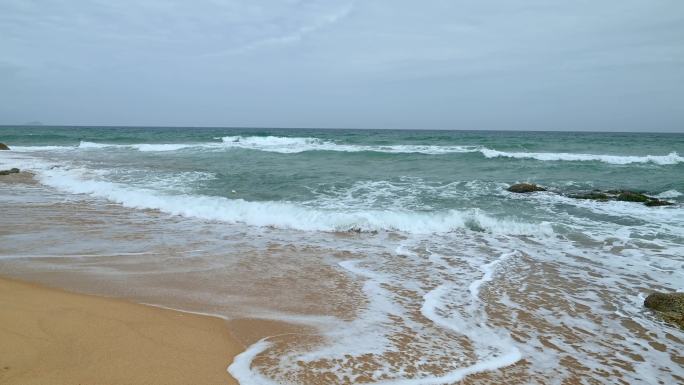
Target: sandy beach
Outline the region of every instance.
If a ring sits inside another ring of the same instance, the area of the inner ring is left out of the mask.
[[[244,348],[231,337],[223,319],[185,313],[130,303],[120,300],[72,293],[8,279],[0,278],[0,373],[0,384],[109,384],[233,384],[238,383],[225,371],[233,357]]]

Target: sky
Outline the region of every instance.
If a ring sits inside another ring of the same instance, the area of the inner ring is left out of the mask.
[[[684,131],[684,0],[413,0],[204,0],[186,1],[146,0],[0,0],[0,124],[19,124],[36,121],[56,125],[196,126],[507,130]]]

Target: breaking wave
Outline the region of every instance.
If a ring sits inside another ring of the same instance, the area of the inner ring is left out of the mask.
[[[486,157],[489,158],[503,157],[521,159],[533,159],[543,161],[598,161],[611,164],[616,164],[620,165],[636,163],[653,163],[663,165],[669,165],[684,162],[684,157],[679,156],[677,152],[672,152],[666,155],[661,156],[657,155],[635,156],[621,155],[588,154],[576,153],[542,153],[520,152],[505,152],[484,148],[479,151]]]
[[[348,209],[312,207],[299,203],[283,201],[251,201],[214,196],[183,194],[166,194],[151,188],[132,187],[104,180],[98,180],[96,176],[88,177],[85,169],[47,168],[36,170],[41,183],[70,193],[84,194],[109,200],[130,208],[143,209],[155,209],[169,214],[232,223],[242,223],[246,225],[310,231],[322,231],[326,232],[349,231],[369,232],[378,231],[396,231],[418,234],[445,233],[461,229],[502,234],[554,234],[549,223],[531,224],[509,219],[501,219],[490,216],[477,209],[463,210],[446,210],[435,212],[424,212],[401,209]]]
[[[232,147],[264,151],[283,153],[298,153],[310,151],[367,152],[400,153],[418,153],[434,155],[453,153],[462,153],[475,152],[479,151],[477,146],[447,146],[425,145],[364,145],[346,144],[333,142],[311,137],[307,138],[266,136],[265,137],[255,136],[229,136],[220,138],[227,147]]]
[[[115,149],[129,149],[145,152],[169,152],[187,149],[212,150],[243,149],[288,154],[293,154],[314,151],[330,151],[355,153],[362,152],[376,152],[381,153],[438,155],[468,153],[479,153],[489,159],[497,158],[530,159],[541,161],[600,162],[609,164],[622,165],[640,163],[649,163],[661,165],[672,165],[684,162],[684,158],[674,151],[664,155],[625,155],[554,152],[510,152],[497,150],[479,145],[430,145],[408,144],[382,145],[367,145],[340,143],[313,137],[248,136],[225,136],[216,139],[221,141],[197,143],[150,143],[128,144],[112,144],[81,141],[78,146],[40,146],[16,147],[16,151],[45,151]]]

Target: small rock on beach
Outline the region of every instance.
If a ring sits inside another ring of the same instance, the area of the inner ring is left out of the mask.
[[[645,299],[644,304],[645,307],[653,310],[665,321],[678,326],[684,330],[684,292],[675,292],[673,293],[652,293]]]

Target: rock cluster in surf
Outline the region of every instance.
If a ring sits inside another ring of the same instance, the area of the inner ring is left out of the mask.
[[[668,201],[662,200],[654,197],[648,196],[642,193],[626,190],[610,190],[605,192],[599,191],[594,191],[586,193],[569,195],[571,198],[580,199],[588,199],[602,201],[618,201],[642,203],[648,206],[661,206],[672,205],[673,203]]]
[[[542,187],[535,184],[529,183],[517,183],[519,184],[514,184],[509,187],[508,191],[516,193],[525,193],[541,191],[547,191],[546,189]]]
[[[10,149],[6,144],[2,143],[0,143],[0,150],[10,150]]]
[[[674,205],[674,203],[654,197],[646,195],[642,193],[628,190],[609,190],[605,191],[597,190],[567,195],[568,197],[576,199],[593,200],[602,202],[613,201],[618,201],[642,203],[649,207]],[[548,191],[546,188],[532,183],[518,183],[510,186],[507,191],[515,193],[529,193],[541,191]]]
[[[21,171],[17,168],[11,168],[13,169],[5,170],[0,170],[0,175],[5,175],[16,174],[20,172]]]
[[[664,321],[678,326],[684,330],[684,292],[676,292],[674,293],[654,293],[649,295],[644,302],[644,306],[655,311]]]

